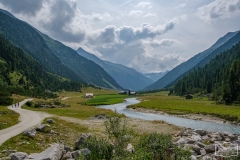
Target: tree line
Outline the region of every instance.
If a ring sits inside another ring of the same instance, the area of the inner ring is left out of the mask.
[[[236,43],[231,49],[225,51],[218,55],[207,64],[204,67],[196,69],[185,76],[175,84],[174,90],[177,95],[193,94],[200,92],[207,93],[211,94],[212,99],[227,103],[238,102],[240,101],[240,43]]]

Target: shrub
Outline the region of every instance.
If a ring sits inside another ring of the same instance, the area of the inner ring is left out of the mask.
[[[32,107],[33,102],[29,101],[27,101],[26,104],[28,107]]]

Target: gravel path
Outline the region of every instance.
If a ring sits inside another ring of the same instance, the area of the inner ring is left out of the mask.
[[[20,107],[28,101],[33,100],[31,99],[26,99],[19,103],[19,107],[15,107],[15,105],[12,105],[8,107],[10,109],[20,114],[19,121],[19,123],[9,128],[3,129],[5,130],[0,130],[0,145],[1,145],[7,140],[21,133],[27,129],[35,126],[41,123],[43,119],[44,119],[51,116],[47,114],[46,113],[30,111],[30,110],[23,109]],[[18,106],[17,104],[16,106]]]

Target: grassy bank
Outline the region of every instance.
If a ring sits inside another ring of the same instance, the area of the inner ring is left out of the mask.
[[[93,97],[95,98],[90,99],[86,102],[85,103],[85,104],[90,106],[105,105],[115,104],[120,103],[124,101],[124,99],[128,97],[128,95],[127,95],[111,94],[109,95],[100,95]]]
[[[160,95],[159,96],[153,95],[147,95],[141,97],[141,103],[129,106],[131,108],[142,108],[149,109],[166,112],[166,113],[171,114],[187,114],[191,113],[200,114],[206,114],[211,115],[232,121],[239,121],[240,119],[240,106],[236,106],[220,105],[216,104],[216,102],[207,100],[207,98],[199,99],[195,99],[187,100],[183,97],[174,96]]]

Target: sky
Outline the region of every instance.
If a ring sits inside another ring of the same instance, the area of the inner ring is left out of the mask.
[[[229,32],[240,30],[240,0],[148,0],[144,1],[140,0],[20,0],[0,0],[0,7],[10,12],[15,16],[20,19],[27,22],[42,32],[76,50],[80,47],[104,60],[125,65],[143,73],[160,72],[170,70],[198,53],[208,48],[220,38]]]

